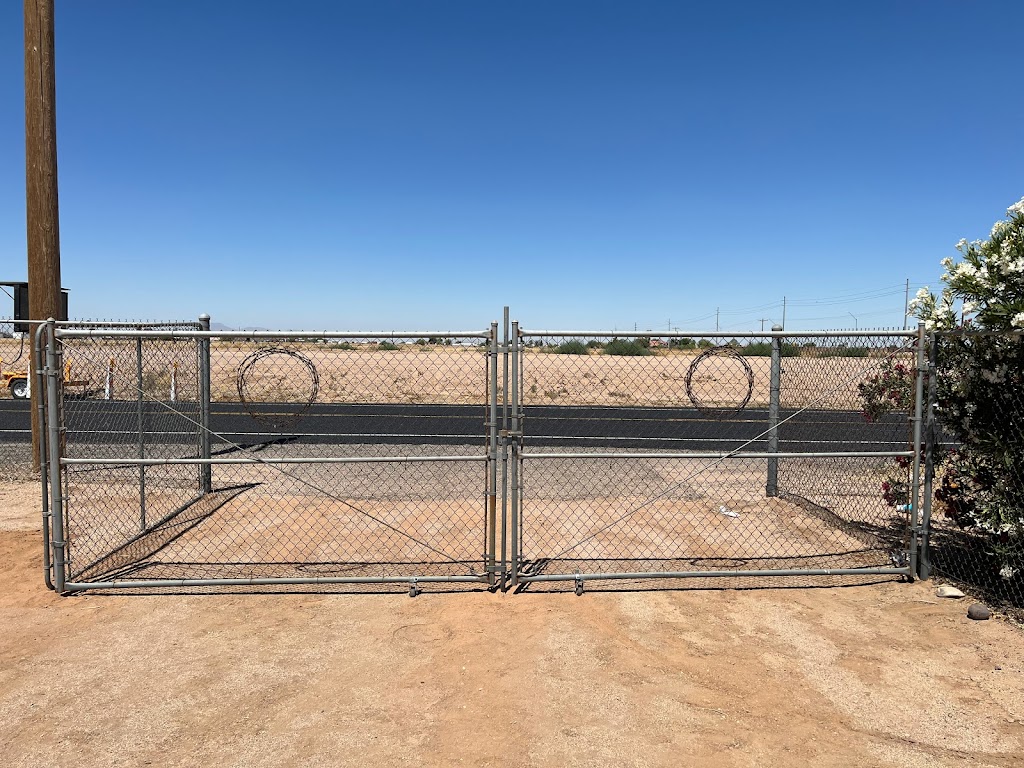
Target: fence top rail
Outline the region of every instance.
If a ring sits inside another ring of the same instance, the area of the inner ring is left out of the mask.
[[[72,320],[64,321],[54,320],[53,324],[59,328],[125,329],[192,329],[199,330],[203,326],[197,321],[115,321],[93,320]],[[10,318],[0,318],[0,323],[10,323],[15,322],[20,324],[35,325],[47,325],[50,320],[14,320]]]
[[[69,329],[59,326],[55,332],[58,338],[90,338],[208,339],[271,340],[364,339],[411,339],[432,338],[455,339],[490,339],[489,331],[296,331],[235,331],[167,330],[140,330],[93,328],[77,328]]]
[[[659,338],[663,339],[676,338],[791,338],[816,337],[847,338],[851,337],[866,338],[895,337],[914,338],[919,334],[916,329],[828,331],[712,331],[631,331],[625,330],[611,331],[545,330],[524,329],[520,331],[520,337],[568,337],[591,338],[616,337],[631,338]]]

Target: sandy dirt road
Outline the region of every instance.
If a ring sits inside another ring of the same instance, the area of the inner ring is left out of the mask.
[[[42,584],[36,483],[0,484],[0,766],[206,766],[488,765],[549,766],[1024,766],[1024,633],[1003,621],[969,622],[964,601],[939,601],[929,584],[888,584],[824,590],[681,591],[503,595],[480,592],[460,594],[248,594],[55,597]]]

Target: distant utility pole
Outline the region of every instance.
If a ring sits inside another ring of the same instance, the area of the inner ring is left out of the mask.
[[[785,295],[783,301],[782,322],[781,324],[784,330],[785,329],[786,317],[786,310],[787,300]]]
[[[26,186],[27,274],[31,319],[60,318],[61,295],[57,174],[54,53],[54,0],[24,0],[25,121],[26,143]],[[40,440],[36,420],[32,419],[33,464],[38,468]],[[31,383],[32,412],[36,412],[40,398],[46,394]],[[37,326],[29,326],[33,337]]]
[[[720,308],[716,308],[716,332],[720,331],[719,324],[719,314]]]
[[[761,332],[765,331],[764,330],[764,323],[768,321],[770,319],[765,318],[761,318],[763,319],[760,319],[761,327]]]
[[[910,288],[909,277],[906,281],[905,300],[903,330],[907,330],[908,325],[907,320],[908,315],[909,311],[909,286]]]

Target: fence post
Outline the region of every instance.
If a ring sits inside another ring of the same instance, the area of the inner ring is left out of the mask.
[[[489,439],[487,493],[487,516],[486,563],[489,585],[493,586],[496,581],[495,567],[496,563],[496,504],[497,498],[498,422],[497,392],[498,380],[498,322],[491,322],[490,330],[489,377],[490,382],[488,427]]]
[[[509,334],[510,330],[509,321],[509,307],[505,306],[503,312],[503,333],[501,349],[502,368],[503,374],[501,413],[501,457],[502,465],[500,485],[501,489],[501,553],[502,591],[506,591],[508,587],[508,477],[509,443],[508,427],[509,417]]]
[[[939,334],[933,331],[929,338],[929,351],[926,424],[925,422],[925,460],[919,565],[919,575],[922,580],[930,578],[932,569],[929,550],[934,470],[934,455],[936,440],[935,402],[936,396],[937,357],[939,340]]]
[[[145,459],[144,416],[144,390],[142,352],[142,337],[136,337],[136,350],[137,428],[138,435],[137,440],[137,453],[139,459]],[[139,468],[140,512],[140,531],[145,532],[146,528],[146,493],[145,480],[146,466],[140,463]]]
[[[200,340],[199,347],[199,381],[200,433],[199,437],[200,458],[206,460],[210,459],[211,455],[209,423],[210,417],[211,385],[210,381],[211,361],[211,341],[209,337],[205,337]],[[212,492],[212,464],[200,464],[200,493],[205,494]],[[199,316],[199,324],[202,331],[210,331],[210,315],[205,313]]]
[[[56,347],[55,322],[52,318],[47,321],[48,329],[48,341],[46,355],[46,383],[48,435],[47,439],[49,456],[47,465],[49,477],[51,522],[52,526],[51,544],[53,552],[53,578],[55,591],[59,593],[64,591],[66,578],[65,565],[65,551],[63,505],[61,479],[61,452],[60,379],[62,371]]]
[[[44,580],[48,589],[53,590],[51,549],[50,540],[51,516],[49,505],[49,491],[48,482],[49,476],[47,431],[46,427],[47,387],[46,368],[43,357],[43,335],[50,327],[45,324],[39,324],[33,335],[33,347],[29,380],[36,379],[33,385],[38,389],[36,421],[39,439],[39,450],[38,457],[40,468],[42,520],[42,533],[44,556]]]
[[[511,403],[511,442],[510,485],[509,492],[511,501],[510,550],[510,563],[511,583],[513,587],[518,586],[518,574],[520,563],[520,489],[519,478],[521,441],[519,404],[520,390],[519,384],[521,343],[518,320],[512,323],[511,340],[511,373],[510,377],[511,387],[510,399]]]
[[[782,337],[773,336],[771,342],[770,393],[768,421],[767,452],[771,454],[778,453],[779,442],[778,429],[780,414],[781,386],[781,368]],[[778,495],[778,458],[769,458],[767,464],[766,497],[774,497]],[[772,332],[779,332],[783,330],[782,325],[772,325]]]
[[[913,421],[913,462],[910,505],[911,517],[910,524],[911,536],[909,556],[909,565],[911,578],[918,576],[919,534],[919,520],[921,489],[921,455],[924,388],[924,378],[927,371],[924,345],[925,341],[925,327],[923,322],[919,322],[918,327],[916,350],[915,401]]]

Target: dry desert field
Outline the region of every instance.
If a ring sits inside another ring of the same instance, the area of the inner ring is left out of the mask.
[[[272,346],[301,353],[315,368],[319,386],[318,403],[486,403],[488,357],[483,347],[403,344],[384,350],[373,344],[328,344],[282,341],[256,343],[214,340],[211,346],[211,390],[214,401],[238,401],[239,369],[256,350]],[[685,381],[701,350],[657,350],[646,356],[622,356],[593,351],[586,355],[556,354],[549,349],[526,348],[521,373],[522,398],[526,405],[691,406]],[[909,364],[910,352],[889,347],[872,349],[868,357],[829,356],[824,348],[802,350],[799,355],[783,358],[782,407],[861,409],[856,385],[875,372],[886,355]],[[753,381],[738,360],[718,357],[697,364],[691,375],[691,392],[709,404],[730,405],[740,403],[750,389],[749,407],[764,407],[769,399],[770,357],[744,354]],[[109,365],[113,365],[115,399],[136,396],[136,342],[72,338],[65,345],[65,361],[71,365],[71,377],[97,396],[103,391]],[[143,347],[143,388],[148,398],[168,399],[172,369],[176,369],[178,396],[181,400],[196,399],[197,354],[194,341],[147,341]],[[304,399],[310,391],[310,373],[303,362],[280,354],[258,361],[247,380],[252,400],[285,402]],[[7,360],[17,354],[17,340],[0,340],[0,357]]]

